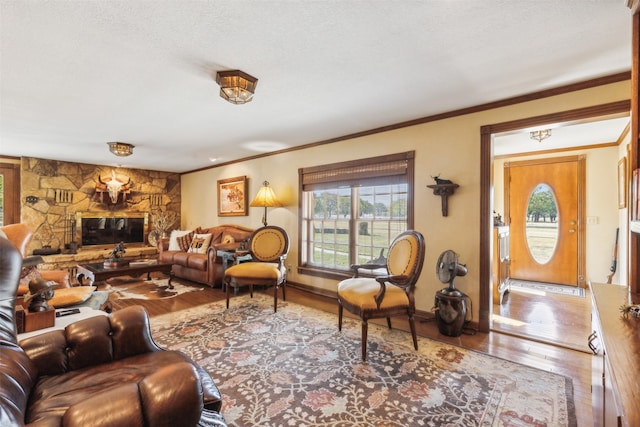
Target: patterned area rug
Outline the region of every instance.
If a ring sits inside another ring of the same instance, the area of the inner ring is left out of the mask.
[[[585,297],[585,289],[577,286],[560,285],[541,282],[526,281],[514,279],[509,279],[509,284],[513,289],[530,290],[572,296]]]
[[[230,426],[455,426],[576,426],[572,379],[420,337],[418,353],[413,348],[409,334],[370,324],[367,363],[361,363],[360,321],[345,319],[342,332],[338,332],[336,315],[288,302],[279,302],[277,314],[273,314],[273,300],[257,293],[253,299],[243,296],[234,298],[230,310],[225,310],[223,302],[151,318],[153,337],[162,347],[181,350],[207,369],[223,394],[223,413]]]
[[[148,281],[142,281],[139,279],[130,279],[112,278],[107,283],[104,289],[112,294],[110,299],[139,299],[150,300],[172,298],[185,293],[196,291],[201,291],[202,287],[184,285],[178,282],[174,279],[172,282],[173,289],[169,289],[168,284],[168,279],[155,279]]]

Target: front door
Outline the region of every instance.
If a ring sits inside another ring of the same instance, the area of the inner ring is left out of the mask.
[[[510,255],[510,278],[577,286],[584,282],[583,265],[579,260],[583,252],[580,248],[584,247],[583,232],[580,227],[582,223],[583,188],[584,160],[582,156],[505,163],[505,205],[508,209],[511,242]]]

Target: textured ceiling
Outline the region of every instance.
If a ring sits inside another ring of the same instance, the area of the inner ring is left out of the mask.
[[[629,70],[630,64],[631,13],[623,0],[558,0],[288,1],[103,1],[0,1],[0,154],[183,172],[219,163],[332,138]],[[218,96],[215,71],[238,68],[259,78],[254,102],[234,106]],[[108,152],[107,141],[123,141],[136,145],[133,156],[119,159]]]

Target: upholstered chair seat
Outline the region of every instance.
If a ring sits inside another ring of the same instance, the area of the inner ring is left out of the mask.
[[[415,307],[414,290],[423,265],[425,250],[425,244],[422,234],[411,229],[399,235],[393,242],[389,250],[386,265],[353,265],[351,268],[354,273],[354,277],[341,281],[338,285],[339,321],[339,331],[342,327],[343,308],[360,317],[362,329],[362,360],[366,361],[366,346],[368,326],[368,320],[375,318],[386,318],[388,326],[391,329],[391,317],[405,314],[408,318],[415,350],[418,348],[414,319]],[[375,277],[360,277],[360,270],[367,269],[379,268],[384,266],[387,274]]]
[[[282,288],[283,300],[286,300],[285,286],[286,282],[286,267],[284,263],[289,249],[289,237],[285,230],[276,226],[266,226],[254,231],[249,240],[249,251],[252,261],[235,264],[226,269],[224,279],[226,287],[226,307],[229,308],[229,303],[231,288],[235,289],[242,286],[248,286],[252,298],[254,285],[274,286],[274,313],[277,309],[278,288]]]
[[[378,308],[375,298],[380,293],[380,284],[368,278],[355,278],[341,282],[339,290],[342,300],[349,302],[349,304],[356,306],[362,311],[373,310],[373,311],[391,309],[402,307],[407,307],[409,304],[409,299],[405,291],[401,288],[391,286],[387,287],[385,296]]]

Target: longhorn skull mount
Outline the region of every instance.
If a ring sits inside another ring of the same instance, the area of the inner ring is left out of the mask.
[[[98,183],[96,186],[96,193],[100,194],[100,199],[101,203],[104,203],[103,197],[105,192],[108,193],[111,203],[116,204],[118,203],[119,194],[122,194],[122,202],[126,201],[126,195],[130,193],[131,178],[127,176],[121,175],[121,177],[125,177],[127,180],[126,182],[117,176],[115,170],[112,170],[110,179],[109,177],[103,179],[99,174],[98,179]]]

